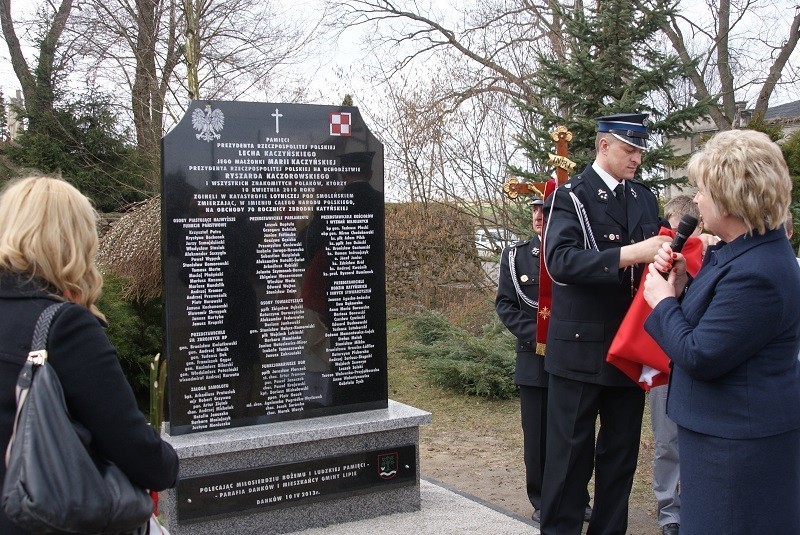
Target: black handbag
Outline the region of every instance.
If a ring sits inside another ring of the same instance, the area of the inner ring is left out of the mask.
[[[101,458],[89,448],[91,437],[88,431],[69,416],[59,378],[47,363],[46,341],[53,318],[64,302],[49,306],[43,311],[35,327],[31,351],[19,375],[16,388],[17,410],[13,433],[6,454],[6,472],[2,493],[2,505],[7,516],[20,527],[34,533],[70,533],[97,534],[131,532],[148,522],[153,510],[153,502],[145,490],[133,484],[117,466]]]

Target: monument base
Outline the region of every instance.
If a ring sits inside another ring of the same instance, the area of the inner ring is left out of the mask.
[[[172,535],[213,533],[278,534],[420,509],[419,464],[419,426],[430,422],[431,414],[389,399],[388,408],[354,413],[175,436],[165,433],[164,438],[173,445],[180,459],[180,480],[177,488],[161,493],[159,512]]]

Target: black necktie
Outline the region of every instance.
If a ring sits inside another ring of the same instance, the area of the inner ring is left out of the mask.
[[[627,217],[627,208],[625,190],[625,186],[624,181],[621,182],[614,188],[615,196],[622,208],[626,219]],[[630,273],[631,296],[634,296],[636,292],[634,285],[634,275],[635,269],[632,269],[630,265],[629,267],[625,268],[625,273]]]
[[[624,182],[620,182],[615,188],[615,196],[622,207],[624,212],[627,213],[627,210],[625,194],[625,187]]]

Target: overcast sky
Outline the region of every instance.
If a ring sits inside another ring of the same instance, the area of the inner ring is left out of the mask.
[[[372,88],[365,88],[364,82],[359,75],[359,63],[378,60],[361,44],[363,27],[357,27],[344,32],[337,41],[331,40],[319,47],[318,54],[306,65],[298,67],[306,72],[314,73],[309,93],[309,103],[322,104],[337,104],[345,93],[361,94],[365,96],[374,95]],[[7,99],[14,96],[20,85],[11,67],[7,48],[4,41],[0,40],[0,88]],[[321,12],[319,6],[324,5],[324,0],[272,0],[284,6],[293,18],[307,18],[310,25],[313,17]],[[696,20],[709,15],[704,2],[692,0],[684,2],[683,13]],[[792,101],[800,98],[796,89],[788,90],[778,87],[769,103],[773,106]],[[39,2],[28,0],[13,0],[12,10],[16,20]],[[756,94],[742,95],[738,98],[749,98],[748,105],[753,105]],[[774,0],[779,4],[787,1],[787,7],[791,7],[791,0]],[[27,54],[31,63],[34,51],[29,49]],[[795,50],[793,57],[797,57],[800,51]],[[22,36],[22,32],[18,29],[18,35]],[[769,25],[769,21],[760,21]]]

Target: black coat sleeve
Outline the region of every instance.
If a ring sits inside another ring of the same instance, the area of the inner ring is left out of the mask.
[[[522,304],[515,290],[509,264],[509,254],[512,247],[506,247],[503,252],[501,258],[497,293],[495,301],[495,309],[500,320],[511,333],[519,340],[535,344],[536,338],[536,315],[534,310]]]
[[[122,371],[116,352],[99,321],[84,306],[68,305],[61,310],[52,325],[48,342],[49,361],[61,380],[67,406],[73,418],[91,431],[93,448],[101,455],[118,465],[134,483],[151,490],[162,490],[176,485],[178,473],[178,457],[172,446],[162,440],[157,432],[147,422],[137,406],[133,392]]]
[[[550,275],[556,283],[591,285],[619,285],[621,280],[619,243],[613,245],[604,244],[599,251],[586,247],[583,226],[567,189],[560,187],[547,201],[554,203],[547,222],[545,243],[546,253],[546,262]],[[602,227],[595,224],[593,229],[596,240],[602,240]],[[590,204],[581,195],[580,188],[576,188],[578,198],[586,205]]]

